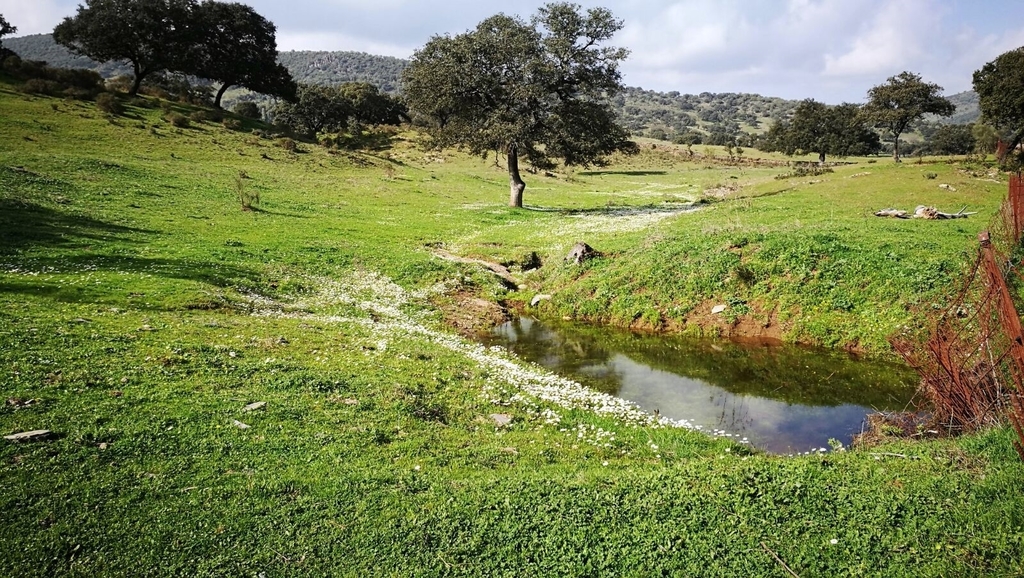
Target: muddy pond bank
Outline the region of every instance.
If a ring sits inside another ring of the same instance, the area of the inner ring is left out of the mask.
[[[521,317],[507,322],[478,338],[485,344],[503,346],[516,355],[597,390],[632,401],[648,411],[698,424],[708,431],[722,430],[755,446],[776,453],[800,452],[827,446],[830,438],[848,445],[854,435],[861,432],[867,415],[876,411],[904,410],[911,403],[918,377],[905,367],[890,363],[860,359],[847,353],[752,341],[740,342],[698,340],[678,336],[637,334],[618,329]]]

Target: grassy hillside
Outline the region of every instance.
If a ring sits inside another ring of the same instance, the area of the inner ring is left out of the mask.
[[[769,316],[787,337],[879,349],[884,336],[949,287],[976,232],[991,218],[1005,185],[980,167],[875,163],[837,167],[833,174],[775,179],[790,167],[724,163],[719,149],[654,147],[600,170],[527,176],[527,211],[505,208],[506,177],[493,161],[420,150],[415,134],[397,134],[378,152],[337,151],[302,143],[291,152],[278,140],[201,121],[175,128],[152,100],[134,101],[123,117],[107,118],[90,103],[28,96],[0,83],[0,322],[0,434],[49,428],[54,438],[39,443],[0,443],[0,576],[164,575],[371,576],[587,575],[785,575],[775,556],[801,575],[981,576],[1014,574],[1024,553],[1023,469],[1003,428],[962,439],[890,444],[879,449],[778,458],[647,415],[452,334],[444,319],[479,298],[525,302],[537,291],[555,294],[538,312],[652,326],[720,332]],[[981,211],[964,222],[887,221],[870,216],[871,209],[920,204]],[[511,293],[487,268],[436,257],[441,247],[455,255],[507,262],[525,289]],[[562,256],[579,239],[605,253],[582,267],[563,265]],[[721,300],[732,307],[721,319],[704,319],[702,307]],[[261,193],[259,211],[242,211],[238,191]],[[534,250],[544,266],[528,273],[515,266]],[[508,427],[495,425],[496,412],[513,417]]]

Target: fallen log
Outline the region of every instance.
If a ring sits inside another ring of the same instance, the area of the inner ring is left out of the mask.
[[[893,208],[887,208],[878,211],[874,213],[875,216],[882,217],[888,217],[905,219],[911,217],[907,211]]]
[[[511,274],[508,269],[500,264],[478,259],[468,258],[455,255],[443,249],[436,248],[432,251],[435,256],[448,261],[466,264],[473,264],[480,265],[488,269],[504,281],[506,286],[510,289],[517,290],[519,287],[519,283]]]

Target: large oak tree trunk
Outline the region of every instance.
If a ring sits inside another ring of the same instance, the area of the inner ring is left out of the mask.
[[[899,134],[895,134],[893,156],[895,162],[900,162],[899,149]]]
[[[221,106],[221,101],[224,94],[228,88],[232,85],[225,82],[220,88],[217,93],[215,98],[214,107],[220,110]]]
[[[510,194],[509,207],[523,208],[523,193],[526,187],[525,183],[522,179],[519,171],[518,152],[516,143],[510,143],[508,147],[508,167],[510,182]]]
[[[136,96],[140,88],[143,78],[143,74],[136,66],[133,83],[128,94],[131,96]]]

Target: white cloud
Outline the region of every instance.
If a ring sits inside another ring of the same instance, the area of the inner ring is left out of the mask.
[[[74,4],[69,6],[67,2],[59,2],[55,0],[0,0],[0,12],[8,22],[18,29],[18,35],[26,35],[52,32],[53,28],[66,16],[74,14],[75,10]]]
[[[853,40],[851,50],[838,56],[826,55],[824,71],[825,76],[844,76],[891,75],[897,73],[926,58],[928,39],[942,36],[941,23],[942,8],[929,0],[889,0],[876,13],[874,20],[867,26],[861,29]]]

